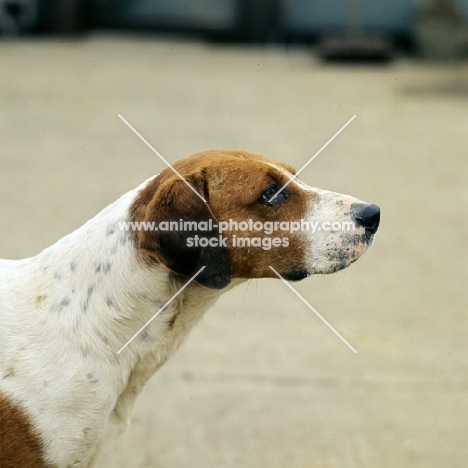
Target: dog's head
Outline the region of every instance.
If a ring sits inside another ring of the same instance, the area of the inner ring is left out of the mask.
[[[190,277],[205,266],[196,278],[197,282],[211,288],[222,288],[228,285],[232,278],[251,278],[276,277],[272,268],[287,280],[300,280],[312,274],[334,272],[346,267],[358,259],[372,243],[380,218],[379,208],[350,196],[310,187],[297,179],[291,167],[263,156],[243,151],[222,150],[200,153],[179,161],[172,168],[167,168],[145,186],[133,204],[130,213],[132,222],[147,223],[136,234],[137,246],[152,260],[163,264],[179,275]]]

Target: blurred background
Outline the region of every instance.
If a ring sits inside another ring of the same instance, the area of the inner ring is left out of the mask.
[[[97,468],[222,468],[247,467],[292,468],[464,468],[468,459],[468,291],[468,192],[468,127],[467,0],[309,0],[237,0],[165,1],[133,0],[0,0],[0,257],[19,258],[34,255],[77,227],[124,193],[164,168],[163,163],[117,118],[120,113],[170,162],[209,148],[242,148],[263,153],[299,168],[355,114],[356,118],[300,176],[307,184],[352,195],[382,207],[382,222],[373,247],[354,265],[333,275],[313,277],[293,285],[359,352],[354,354],[278,280],[252,280],[223,296],[172,359],[151,380],[139,399],[130,431],[103,449]]]
[[[201,0],[189,2],[185,0],[0,0],[0,32],[5,35],[12,34],[82,34],[97,29],[162,31],[195,35],[213,40],[232,40],[257,43],[264,42],[275,43],[320,41],[322,55],[334,58],[351,55],[354,59],[358,55],[388,58],[393,43],[408,49],[417,48],[424,55],[452,57],[466,54],[468,43],[466,25],[468,14],[468,0],[216,0]]]

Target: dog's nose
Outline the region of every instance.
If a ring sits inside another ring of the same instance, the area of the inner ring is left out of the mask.
[[[373,204],[365,204],[361,203],[351,205],[351,215],[356,224],[357,227],[362,226],[365,228],[367,233],[374,234],[377,230],[379,225],[380,219],[380,209],[377,205]]]

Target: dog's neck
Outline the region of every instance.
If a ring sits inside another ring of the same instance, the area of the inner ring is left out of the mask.
[[[25,315],[17,320],[41,322],[42,332],[34,337],[32,353],[46,353],[46,358],[42,362],[55,363],[53,368],[40,370],[43,379],[52,378],[66,389],[72,372],[76,396],[69,415],[62,413],[61,418],[78,414],[92,414],[91,410],[82,411],[80,405],[89,405],[89,397],[93,394],[93,404],[100,407],[96,414],[102,416],[103,410],[109,417],[111,422],[122,428],[129,422],[135,398],[150,377],[174,352],[188,332],[220,295],[220,291],[206,288],[193,282],[167,305],[166,304],[188,280],[176,277],[162,264],[149,265],[143,261],[135,243],[133,233],[122,228],[122,222],[128,221],[129,208],[136,195],[136,190],[126,194],[81,227],[31,259],[20,265],[18,275],[34,276],[33,284],[37,285],[29,294],[24,307]],[[57,374],[56,361],[62,359],[67,370],[66,375]],[[166,305],[164,309],[123,349],[121,348]],[[23,335],[26,343],[34,334],[31,330]],[[44,427],[44,431],[55,425],[50,420]],[[94,436],[99,437],[106,427],[101,427]],[[82,425],[92,426],[94,421],[83,421]],[[35,310],[35,316],[26,316],[31,310]],[[44,398],[44,404],[50,404],[50,398]],[[97,416],[95,424],[102,424]],[[37,369],[33,369],[31,375],[37,374]]]
[[[90,354],[111,360],[131,373],[139,360],[148,354],[157,354],[162,363],[175,348],[183,337],[211,304],[221,292],[200,286],[193,282],[168,304],[170,300],[188,280],[176,277],[163,265],[155,263],[150,266],[143,261],[134,241],[134,234],[127,223],[129,219],[128,210],[138,190],[134,190],[123,196],[81,227],[42,252],[36,259],[43,281],[53,282],[53,286],[45,289],[54,291],[53,297],[45,298],[43,306],[58,317],[58,323],[76,344],[84,355]],[[147,326],[123,349],[122,348],[155,314],[159,315]],[[185,316],[181,316],[180,303],[184,303]]]

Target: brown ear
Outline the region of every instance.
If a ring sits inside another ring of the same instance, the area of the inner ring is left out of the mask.
[[[154,229],[137,231],[137,240],[139,247],[143,249],[152,257],[179,275],[190,278],[205,265],[205,267],[194,280],[200,284],[210,288],[221,289],[231,282],[231,262],[229,249],[222,243],[222,236],[208,207],[209,195],[203,171],[186,177],[186,181],[208,202],[206,203],[191,190],[186,183],[175,175],[163,173],[143,190],[131,210],[134,221],[154,223]],[[188,222],[192,222],[189,230]]]

